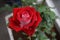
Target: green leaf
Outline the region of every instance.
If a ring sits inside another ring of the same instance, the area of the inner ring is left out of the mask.
[[[46,10],[46,12],[45,12],[50,18],[51,19],[55,19],[55,17],[56,17],[54,12]]]
[[[34,40],[49,40],[49,39],[45,34],[44,32],[38,30],[38,31],[36,35],[36,39]]]
[[[52,37],[55,37],[56,35],[56,33],[54,32],[52,32]]]
[[[41,12],[47,11],[46,10],[47,6],[45,5],[40,5],[39,9],[37,9]]]

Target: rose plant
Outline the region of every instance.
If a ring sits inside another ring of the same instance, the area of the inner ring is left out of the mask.
[[[13,16],[9,18],[9,27],[13,30],[17,32],[22,31],[26,33],[27,35],[32,36],[35,32],[36,27],[37,28],[39,24],[42,20],[42,19],[39,12],[35,10],[35,8],[29,6],[25,6],[27,7],[15,8],[13,10]]]

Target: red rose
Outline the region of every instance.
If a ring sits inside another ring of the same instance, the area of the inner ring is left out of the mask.
[[[27,6],[27,7],[18,8],[14,8],[13,11],[13,15],[10,19],[9,17],[9,27],[17,32],[22,31],[26,33],[26,34],[30,36],[34,33],[36,28],[38,25],[42,20],[42,18],[40,16],[39,12],[38,12],[32,7]]]

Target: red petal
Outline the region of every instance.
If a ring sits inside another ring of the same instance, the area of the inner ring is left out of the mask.
[[[13,8],[13,16],[15,20],[17,16],[17,12],[19,11],[19,8]]]
[[[41,24],[42,19],[39,12],[36,13],[37,16],[37,20],[34,25],[35,26],[37,27],[40,22]]]
[[[28,36],[32,36],[35,32],[35,28],[31,27],[27,28],[29,29],[24,28],[23,30]]]
[[[21,28],[17,25],[14,23],[13,18],[9,18],[9,26],[11,29],[17,31],[15,32],[21,31],[22,28]]]
[[[13,8],[13,18],[16,19],[17,19],[18,11],[19,13],[22,8]]]
[[[24,8],[20,8],[18,12],[17,13],[17,18],[19,22],[21,19],[21,17],[22,13],[26,10]]]

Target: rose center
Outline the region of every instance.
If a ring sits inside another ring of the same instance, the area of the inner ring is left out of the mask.
[[[21,18],[22,16],[21,22],[20,20],[21,25],[25,25],[30,23],[31,19],[30,20],[30,16],[28,12],[24,12],[23,14],[22,12]]]

